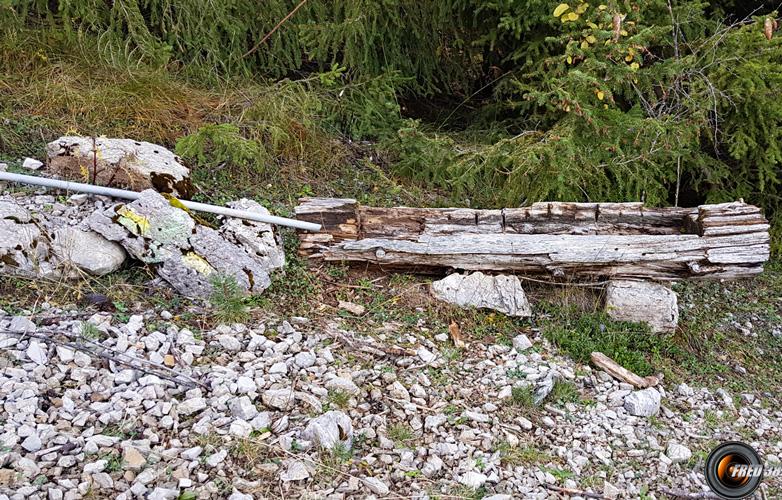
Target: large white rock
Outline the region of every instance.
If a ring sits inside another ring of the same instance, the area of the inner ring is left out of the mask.
[[[674,331],[678,322],[677,296],[670,288],[657,283],[646,281],[622,280],[612,280],[606,288],[605,305],[607,314],[612,318],[620,321],[641,322],[647,323],[654,332],[667,332]]]
[[[171,192],[180,197],[189,198],[193,193],[192,185],[189,180],[189,170],[174,153],[161,146],[147,142],[116,138],[73,136],[64,136],[47,144],[47,153],[49,160],[49,168],[60,176],[97,184],[124,187],[139,191],[150,188],[165,192]]]
[[[486,308],[495,310],[510,316],[527,317],[532,315],[531,308],[518,278],[510,275],[486,275],[481,272],[475,272],[471,274],[453,274],[432,283],[432,293],[438,299],[464,307]]]
[[[302,434],[303,439],[311,441],[321,448],[331,449],[340,443],[346,450],[352,446],[353,430],[351,419],[348,415],[340,411],[329,411],[318,417],[311,420],[306,427]]]
[[[284,266],[285,260],[282,241],[279,233],[275,233],[272,225],[251,220],[225,217],[218,231],[222,237],[240,247],[254,260],[260,262],[270,269],[279,269]],[[227,207],[235,209],[256,212],[263,215],[270,215],[268,210],[257,202],[247,199],[227,203]]]
[[[95,275],[103,275],[118,269],[124,261],[125,253],[122,247],[94,232],[81,230],[75,227],[69,226],[69,220],[58,216],[40,213],[34,216],[25,208],[15,203],[7,201],[0,201],[0,273],[7,274],[49,278],[81,276],[81,272],[73,271],[77,269]]]
[[[84,231],[70,227],[62,227],[54,231],[52,235],[52,248],[56,255],[64,262],[75,266],[86,271],[91,274],[101,276],[115,271],[121,267],[126,257],[125,250],[118,244],[108,240],[94,231]]]
[[[661,397],[659,392],[652,388],[648,388],[641,390],[635,391],[625,397],[624,404],[625,410],[632,415],[636,416],[645,417],[656,415],[660,411]]]

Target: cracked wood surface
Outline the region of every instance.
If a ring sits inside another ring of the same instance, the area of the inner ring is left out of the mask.
[[[733,278],[748,277],[762,272],[763,263],[769,258],[769,226],[759,208],[739,202],[699,206],[695,208],[646,208],[640,203],[536,203],[529,207],[486,210],[455,208],[362,207],[353,199],[302,198],[295,210],[298,219],[323,224],[321,233],[300,233],[300,253],[311,258],[329,261],[364,262],[391,268],[421,271],[452,269],[502,271],[549,275],[557,278],[618,277],[669,280],[683,278]]]

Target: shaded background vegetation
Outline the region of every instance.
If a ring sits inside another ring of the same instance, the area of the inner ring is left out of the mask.
[[[581,2],[498,0],[346,0],[341,2],[284,0],[217,2],[202,0],[0,0],[0,155],[6,159],[41,154],[44,142],[66,132],[133,137],[174,146],[194,167],[203,198],[215,201],[247,193],[286,207],[300,194],[351,195],[379,203],[459,204],[478,207],[513,206],[544,200],[643,201],[652,205],[693,205],[741,198],[764,207],[779,235],[781,209],[780,149],[782,32],[774,31],[776,2],[673,0]],[[299,9],[267,37],[298,5]]]

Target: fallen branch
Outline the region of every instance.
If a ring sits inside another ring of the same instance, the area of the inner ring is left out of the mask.
[[[719,499],[720,497],[713,493],[709,492],[689,492],[682,490],[677,490],[671,489],[664,487],[662,487],[657,490],[661,493],[669,496],[673,498],[696,499]]]
[[[375,356],[382,357],[390,356],[405,357],[414,356],[416,353],[412,350],[397,346],[380,345],[366,340],[359,339],[349,333],[333,327],[325,329],[327,333],[347,346],[352,349],[360,350]]]
[[[114,350],[99,343],[68,332],[56,331],[43,331],[29,332],[6,330],[1,330],[0,333],[16,336],[23,339],[32,338],[46,343],[59,345],[74,350],[102,359],[113,362],[168,381],[191,388],[197,385],[208,389],[207,385],[197,379],[181,373],[164,365]],[[71,340],[75,338],[79,341],[66,342],[56,339],[54,335],[61,335]],[[93,345],[103,351],[97,351],[87,345]],[[82,341],[87,344],[77,342]]]
[[[609,500],[604,496],[603,495],[575,489],[571,488],[565,488],[550,484],[543,484],[544,487],[553,491],[564,493],[571,496],[578,496],[596,499]]]
[[[621,381],[632,385],[637,388],[643,388],[654,387],[660,383],[660,378],[653,376],[641,377],[621,366],[609,357],[600,352],[591,352],[591,359],[594,364],[615,378]]]

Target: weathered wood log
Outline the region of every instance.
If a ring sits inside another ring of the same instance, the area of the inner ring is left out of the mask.
[[[324,225],[320,233],[301,233],[300,252],[308,257],[330,261],[362,262],[417,271],[452,269],[502,271],[550,275],[557,278],[618,277],[670,280],[682,278],[733,278],[748,277],[762,272],[763,264],[769,257],[769,226],[759,208],[739,202],[700,206],[696,208],[646,208],[640,203],[536,203],[529,207],[494,210],[479,210],[459,208],[391,208],[361,207],[353,199],[302,198],[295,210],[297,218]]]
[[[655,386],[659,384],[659,378],[654,376],[642,377],[628,370],[621,366],[612,359],[604,354],[596,351],[591,353],[591,362],[606,372],[614,378],[632,385],[637,388],[641,389]]]

